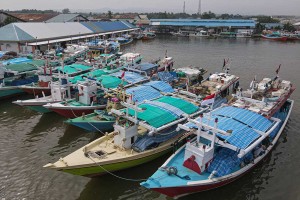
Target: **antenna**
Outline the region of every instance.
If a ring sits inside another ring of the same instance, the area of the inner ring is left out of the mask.
[[[185,13],[185,2],[184,0],[183,9],[183,13]]]
[[[198,9],[198,14],[200,17],[202,13],[201,12],[201,0],[199,0]]]

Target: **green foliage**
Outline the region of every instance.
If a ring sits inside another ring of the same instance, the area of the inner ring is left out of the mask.
[[[257,34],[261,34],[263,30],[267,29],[265,28],[267,27],[263,24],[259,23],[257,23],[255,27],[255,32],[253,33]]]
[[[287,31],[292,32],[296,31],[296,28],[289,22],[285,24],[284,23],[283,29]]]
[[[11,17],[8,17],[4,20],[3,25],[5,25],[19,21],[15,18]]]
[[[258,22],[261,23],[278,23],[281,22],[277,19],[275,19],[269,16],[258,16],[257,19]]]
[[[57,11],[51,10],[44,10],[30,9],[21,9],[23,10],[18,10],[12,11],[10,12],[17,13],[30,13],[34,14],[37,13],[35,14],[40,13],[38,14],[42,13],[40,14],[49,13],[58,13]]]
[[[108,11],[108,15],[107,13],[109,19],[112,19],[112,14],[113,16],[112,11]]]
[[[203,19],[209,19],[216,18],[216,16],[214,12],[213,14],[210,10],[209,12],[204,12],[201,17]]]

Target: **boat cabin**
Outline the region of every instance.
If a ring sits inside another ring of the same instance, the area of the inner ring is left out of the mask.
[[[78,93],[79,99],[78,97],[79,102],[83,103],[84,104],[89,105],[93,103],[95,98],[97,98],[97,86],[96,82],[92,81],[84,81],[86,82],[82,82],[78,83]]]

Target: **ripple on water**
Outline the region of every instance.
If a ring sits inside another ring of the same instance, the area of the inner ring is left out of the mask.
[[[65,200],[74,199],[85,200],[98,199],[170,199],[165,196],[140,187],[138,183],[126,182],[107,175],[93,179],[71,175],[41,168],[47,163],[55,161],[59,158],[68,154],[101,135],[91,134],[63,123],[65,119],[53,113],[42,115],[10,103],[13,100],[29,98],[28,97],[20,97],[0,102],[0,198],[13,199],[61,199]],[[231,58],[230,68],[233,74],[239,75],[241,79],[240,84],[243,88],[248,88],[250,82],[256,74],[258,80],[268,75],[275,75],[276,68],[281,62],[280,78],[289,79],[300,89],[300,76],[299,59],[300,44],[269,42],[257,40],[209,40],[202,38],[191,38],[159,37],[153,41],[145,42],[139,41],[126,47],[125,51],[129,52],[133,51],[142,53],[146,62],[164,56],[165,50],[168,50],[168,55],[174,57],[176,66],[183,66],[194,65],[206,68],[210,72],[220,71],[223,63],[223,58]],[[300,197],[300,179],[298,179],[300,172],[300,157],[299,150],[300,136],[299,132],[300,126],[300,105],[298,101],[300,95],[297,89],[292,98],[296,100],[291,117],[277,145],[268,157],[250,173],[233,183],[219,189],[191,195],[179,199],[216,199],[228,200],[277,199],[294,200]],[[135,178],[145,178],[151,175],[164,161],[168,157],[164,157],[142,166],[116,173],[122,177]]]

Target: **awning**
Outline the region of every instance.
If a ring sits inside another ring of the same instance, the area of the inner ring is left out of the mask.
[[[114,34],[129,31],[133,31],[138,29],[140,28],[131,28],[133,29],[129,29],[117,31],[108,32],[93,34],[78,36],[74,37],[62,38],[63,39],[47,40],[43,41],[33,42],[26,44],[29,46],[34,46],[48,44],[57,43],[66,41],[70,41],[80,39],[95,37],[100,36],[111,34]]]

